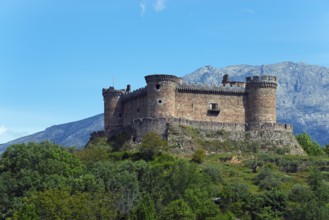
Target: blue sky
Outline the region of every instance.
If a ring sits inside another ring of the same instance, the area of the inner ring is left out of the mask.
[[[324,0],[0,0],[0,143],[25,135],[40,131],[52,125],[83,119],[103,112],[101,89],[114,84],[118,89],[130,83],[134,89],[144,86],[144,75],[156,73],[168,73],[180,76],[187,74],[204,65],[212,65],[218,68],[236,64],[268,64],[286,61],[305,62],[329,67],[329,0]]]

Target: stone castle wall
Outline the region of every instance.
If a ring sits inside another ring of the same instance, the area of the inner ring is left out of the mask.
[[[138,142],[142,137],[143,135],[150,132],[154,132],[160,135],[166,136],[168,133],[168,128],[171,126],[185,126],[203,130],[218,131],[224,130],[227,131],[234,131],[245,132],[249,130],[249,126],[253,126],[253,131],[270,131],[277,132],[292,133],[292,126],[288,124],[266,123],[268,124],[253,124],[251,125],[243,123],[224,123],[218,122],[202,121],[190,120],[182,118],[138,118],[133,120],[130,126],[133,128],[135,138]]]
[[[216,122],[233,123],[245,123],[246,98],[244,94],[213,94],[182,92],[177,92],[176,103],[176,113],[175,117],[180,118],[185,118],[189,120],[204,121]],[[218,104],[218,112],[211,112],[212,104]]]
[[[228,80],[228,76],[224,76],[223,84],[219,86],[193,85],[183,84],[181,79],[173,75],[150,75],[145,77],[147,86],[130,93],[130,85],[128,85],[126,90],[116,90],[112,87],[103,90],[105,119],[105,130],[109,132],[120,127],[132,126],[133,121],[142,119],[148,121],[152,118],[153,122],[148,122],[142,123],[148,131],[148,124],[156,123],[160,123],[158,126],[162,126],[159,121],[160,118],[173,119],[178,118],[196,122],[200,126],[204,126],[199,122],[209,122],[214,123],[212,126],[221,126],[215,123],[235,124],[247,124],[246,129],[264,129],[264,124],[276,124],[276,90],[277,82],[275,77],[267,76],[257,77],[248,77],[246,83],[240,82],[232,82]],[[266,130],[277,129],[277,127],[266,126]]]

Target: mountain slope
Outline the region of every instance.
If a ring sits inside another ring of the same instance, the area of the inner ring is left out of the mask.
[[[103,124],[104,118],[103,113],[95,116],[82,120],[64,124],[52,126],[43,131],[11,141],[5,144],[0,145],[0,152],[5,150],[7,146],[14,144],[29,142],[40,142],[46,140],[65,146],[71,146],[82,147],[88,142],[90,135],[93,131],[103,130],[104,122]]]
[[[229,66],[221,69],[217,69],[211,66],[205,66],[184,77],[184,82],[195,83],[221,84],[223,74],[229,74],[232,80],[245,81],[245,77],[255,75],[263,75],[268,74],[277,76],[279,81],[277,92],[277,121],[293,124],[295,133],[307,132],[318,142],[323,145],[329,143],[329,96],[326,95],[329,93],[329,69],[321,66],[309,65],[304,63],[282,62],[282,63],[258,66],[244,65]]]
[[[277,92],[277,116],[278,122],[283,122],[293,124],[295,133],[307,132],[314,139],[322,145],[329,144],[329,95],[329,69],[324,67],[302,63],[282,62],[282,63],[258,66],[246,65],[238,65],[225,67],[220,69],[210,66],[205,66],[183,77],[184,81],[188,83],[197,83],[220,84],[224,74],[229,74],[232,80],[245,81],[245,77],[255,75],[268,74],[277,76],[279,81]],[[44,140],[48,140],[64,146],[76,146],[81,147],[85,145],[89,139],[90,133],[99,130],[103,130],[103,113],[93,117],[78,121],[60,125],[53,126],[41,132],[14,140],[5,144],[0,145],[0,152],[5,150],[6,147],[12,144],[34,141],[39,142]]]

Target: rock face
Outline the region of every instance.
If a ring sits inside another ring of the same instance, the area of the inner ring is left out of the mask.
[[[312,138],[322,145],[329,144],[329,96],[327,95],[329,91],[329,69],[321,66],[309,65],[304,63],[282,62],[282,63],[258,66],[244,65],[229,66],[221,69],[217,69],[211,66],[205,66],[184,77],[184,82],[195,83],[220,84],[223,76],[228,73],[232,80],[244,81],[246,76],[259,75],[272,75],[277,76],[278,80],[277,97],[277,121],[281,123],[291,123],[294,127],[294,133],[308,132]]]
[[[100,114],[89,118],[74,122],[59,125],[55,125],[46,129],[46,130],[27,136],[11,141],[5,144],[0,145],[0,153],[6,149],[9,145],[29,142],[41,142],[47,140],[59,144],[63,146],[71,146],[82,147],[88,142],[90,135],[93,131],[103,130],[104,126],[104,119],[103,114]]]
[[[196,128],[191,126],[179,125],[171,125],[168,130],[167,139],[168,137],[168,142],[173,152],[191,154],[200,147],[204,148],[208,153],[229,152],[233,151],[248,152],[284,152],[285,154],[298,155],[305,155],[305,153],[296,140],[292,133],[279,131],[270,131],[266,130],[258,131],[240,131],[235,129],[230,131],[221,129],[222,130],[212,130]]]

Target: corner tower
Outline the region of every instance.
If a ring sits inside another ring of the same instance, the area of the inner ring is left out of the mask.
[[[147,84],[146,89],[147,87],[147,116],[153,118],[172,117],[176,116],[175,106],[176,100],[176,89],[177,85],[183,81],[181,79],[173,75],[166,75],[163,74],[159,75],[152,75],[144,76]]]
[[[104,100],[104,128],[106,132],[110,131],[114,129],[121,128],[123,125],[122,104],[120,100],[121,95],[125,94],[125,90],[115,90],[113,86],[108,89],[103,89],[102,92]]]
[[[249,124],[257,124],[272,123],[276,123],[276,98],[277,78],[274,76],[265,75],[261,76],[247,77],[246,80],[246,91],[248,94],[247,102],[248,102],[247,108],[246,121]]]

